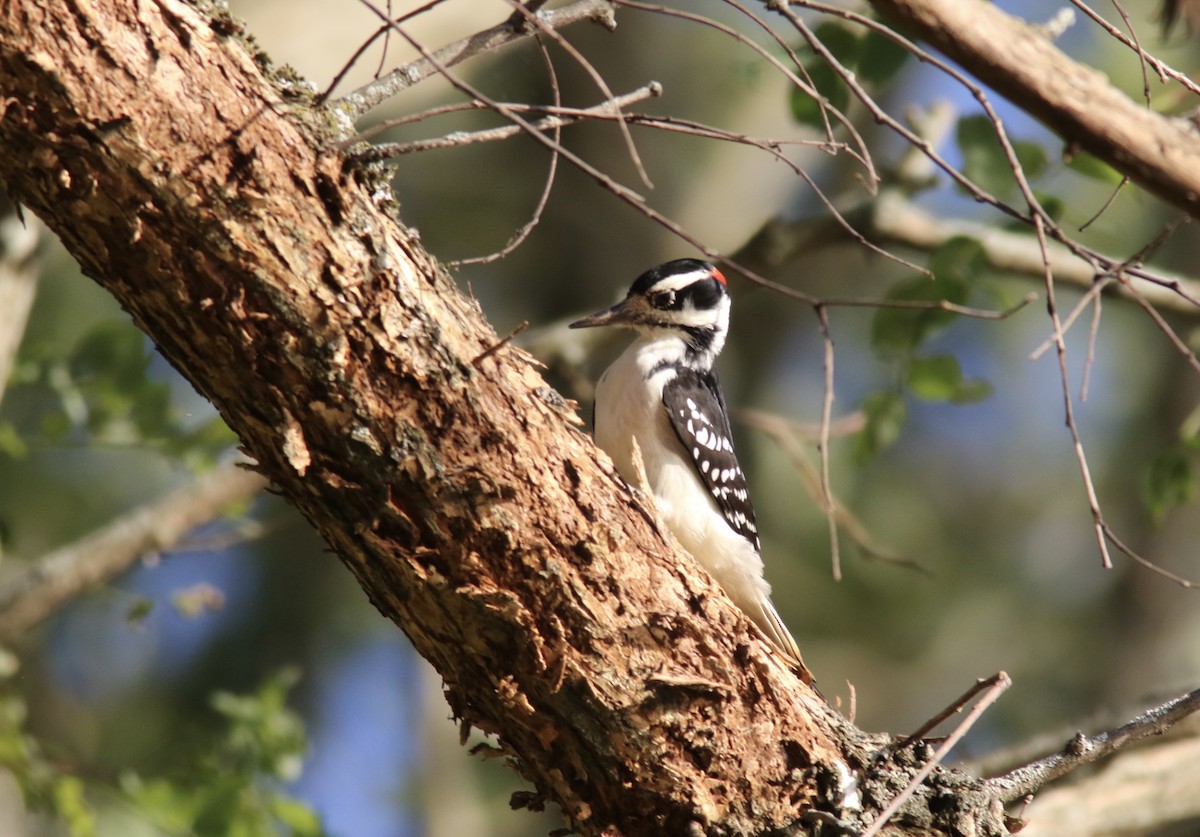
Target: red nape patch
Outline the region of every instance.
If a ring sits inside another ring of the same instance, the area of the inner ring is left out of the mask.
[[[723,285],[727,287],[727,281],[723,274],[714,266],[711,273],[712,277]]]

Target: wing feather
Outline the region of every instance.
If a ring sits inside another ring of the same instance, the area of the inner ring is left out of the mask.
[[[745,478],[734,451],[722,390],[714,373],[683,369],[664,386],[662,398],[671,426],[724,517],[731,527],[760,550],[758,529]]]

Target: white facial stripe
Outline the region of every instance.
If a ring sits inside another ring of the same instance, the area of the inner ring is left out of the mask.
[[[710,270],[704,269],[665,277],[654,284],[654,291],[678,291],[696,282],[708,279],[711,275]]]

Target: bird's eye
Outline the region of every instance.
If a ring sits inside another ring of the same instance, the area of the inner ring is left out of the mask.
[[[674,291],[664,291],[652,295],[650,299],[651,305],[660,310],[667,310],[673,308],[675,305],[676,296]]]

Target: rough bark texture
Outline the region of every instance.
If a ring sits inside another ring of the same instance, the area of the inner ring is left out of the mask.
[[[525,774],[586,833],[683,833],[695,824],[712,833],[755,833],[782,827],[835,791],[836,764],[855,754],[855,733],[785,669],[727,600],[661,537],[575,423],[574,414],[515,349],[503,348],[475,363],[498,340],[477,308],[393,220],[380,190],[345,170],[339,154],[321,152],[320,124],[302,101],[284,99],[226,21],[181,2],[27,0],[5,3],[0,18],[0,173],[9,192],[49,223],[88,273],[112,292],[166,355],[218,408],[270,479],[320,530],[383,613],[396,621],[444,677],[450,706],[465,722],[498,734]]]
[[[0,4],[0,180],[59,235],[87,273],[111,291],[174,364],[216,405],[265,473],[329,541],[380,611],[396,622],[444,678],[448,702],[463,721],[497,734],[518,768],[585,834],[757,834],[817,828],[795,823],[817,809],[861,825],[896,794],[930,752],[920,744],[894,748],[851,727],[791,674],[716,587],[662,535],[577,425],[573,409],[548,387],[518,350],[501,346],[479,311],[392,217],[386,190],[324,148],[326,118],[260,65],[229,20],[178,0],[6,0]],[[979,782],[940,769],[905,808],[887,834],[1006,834],[1002,812]],[[863,810],[841,810],[845,778],[856,776]]]
[[[1114,87],[1102,72],[1074,61],[1059,50],[1044,32],[983,0],[868,0],[875,9],[900,25],[901,29],[933,44],[974,76],[1047,125],[1073,150],[1089,151],[1158,196],[1195,217],[1200,217],[1200,131],[1193,121],[1159,115]],[[1056,8],[1047,4],[1047,15]]]

